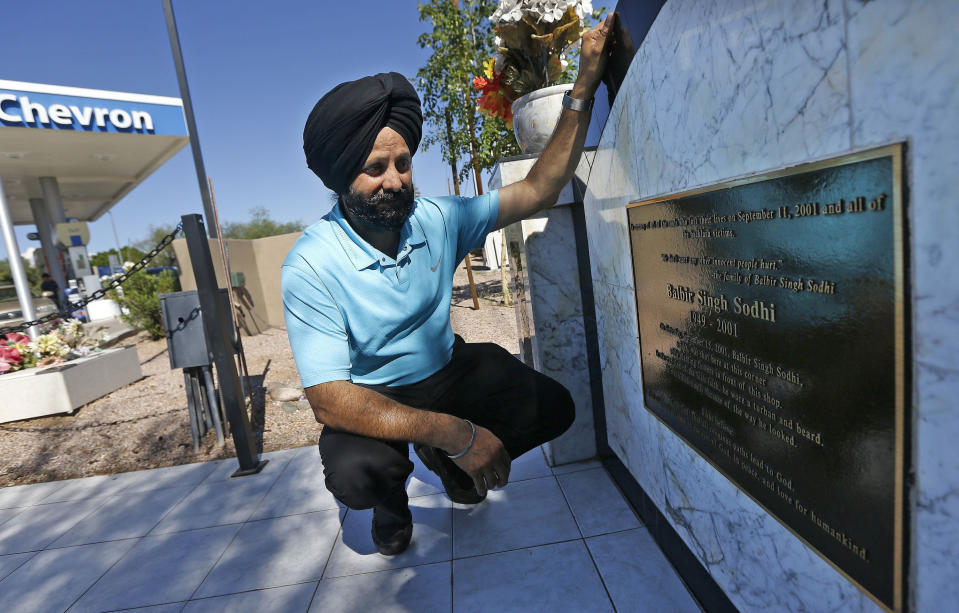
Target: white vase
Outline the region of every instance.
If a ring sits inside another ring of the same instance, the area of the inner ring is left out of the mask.
[[[533,91],[515,100],[512,105],[514,135],[521,150],[525,153],[542,153],[557,124],[562,111],[562,100],[565,92],[572,89],[573,84],[561,84]]]

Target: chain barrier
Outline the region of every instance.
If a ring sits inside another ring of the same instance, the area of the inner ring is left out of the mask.
[[[0,327],[0,335],[24,331],[33,326],[45,324],[60,319],[67,319],[75,312],[81,309],[91,302],[104,298],[109,291],[119,286],[135,273],[143,269],[155,257],[174,240],[176,236],[182,229],[182,221],[154,247],[129,269],[112,278],[102,287],[91,294],[86,298],[76,303],[71,303],[65,308],[40,318],[13,326],[5,327]]]

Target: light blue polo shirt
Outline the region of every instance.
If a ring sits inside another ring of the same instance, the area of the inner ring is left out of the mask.
[[[484,195],[470,198],[455,196],[415,199],[411,216],[402,229],[396,260],[381,252],[362,239],[347,222],[338,204],[318,222],[307,228],[287,256],[282,267],[282,294],[287,331],[303,388],[334,380],[351,380],[356,383],[402,385],[418,382],[440,370],[451,358],[454,336],[449,322],[453,272],[470,249],[480,247],[496,223],[499,207],[497,190]]]

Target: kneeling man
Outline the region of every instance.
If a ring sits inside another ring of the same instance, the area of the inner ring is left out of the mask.
[[[579,75],[551,140],[525,180],[479,197],[413,197],[412,158],[420,141],[422,118],[418,96],[408,81],[399,73],[384,73],[341,84],[322,97],[308,117],[303,141],[308,165],[337,196],[337,205],[319,221],[305,230],[282,266],[282,291],[288,335],[304,389],[318,421],[324,425],[319,444],[327,487],[341,503],[352,509],[373,508],[372,538],[381,554],[401,553],[411,541],[412,524],[405,484],[413,468],[408,452],[409,442],[428,469],[438,474],[451,500],[468,504],[483,501],[488,490],[508,484],[511,460],[565,432],[576,416],[570,394],[562,385],[528,367],[495,344],[467,344],[450,327],[451,280],[457,264],[490,233],[554,204],[563,186],[569,182],[581,153],[588,123],[590,104],[604,67],[609,20],[584,35]]]

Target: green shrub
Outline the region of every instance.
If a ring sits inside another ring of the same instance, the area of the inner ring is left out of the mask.
[[[158,275],[150,275],[143,271],[139,271],[128,278],[121,287],[122,293],[115,290],[108,292],[110,298],[116,301],[124,312],[122,319],[133,327],[146,331],[154,339],[164,338],[165,330],[162,320],[161,305],[159,295],[180,290],[179,279],[170,271],[164,271]]]

